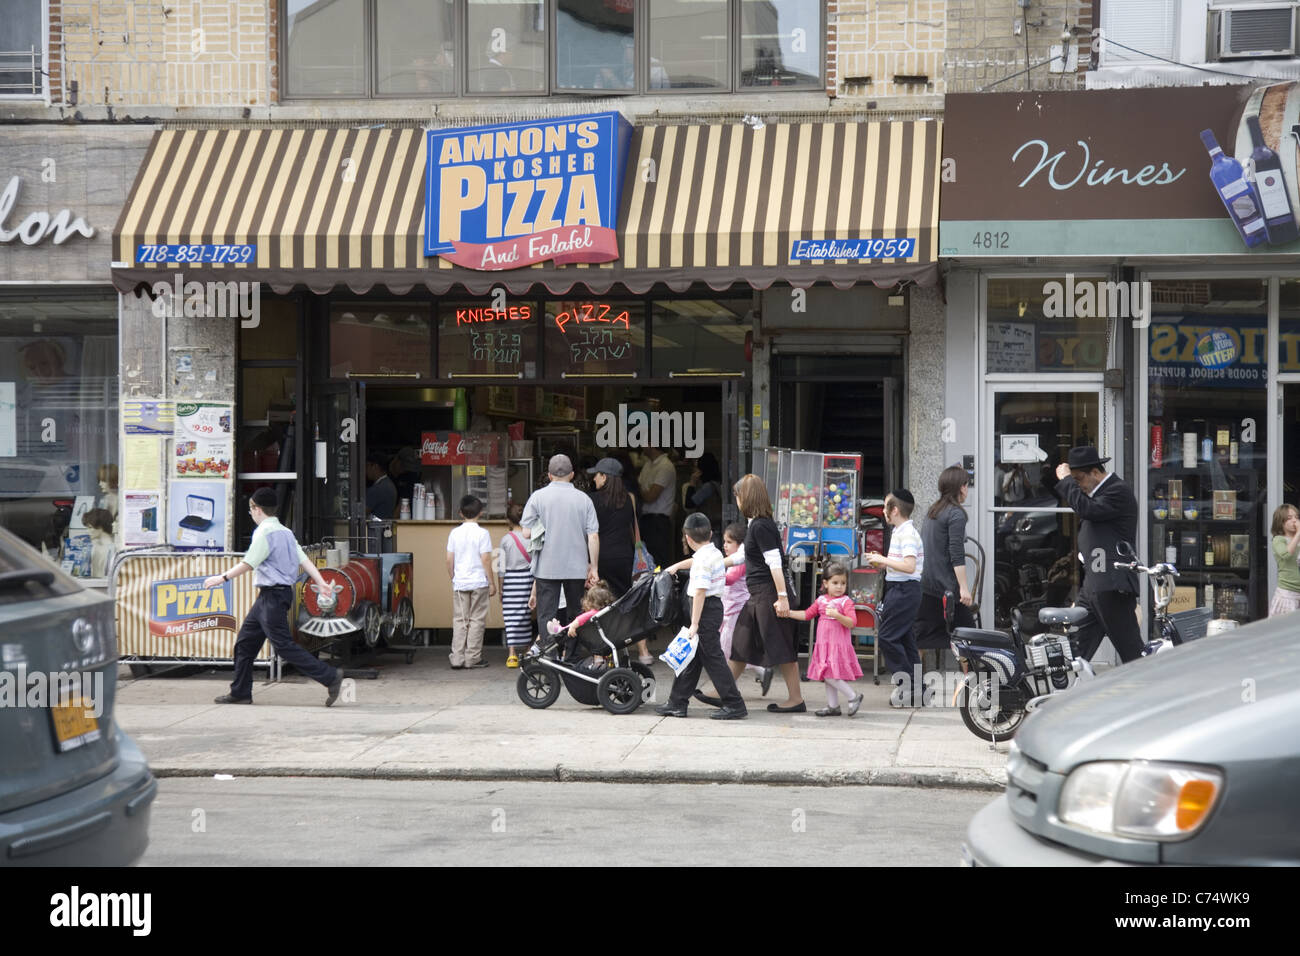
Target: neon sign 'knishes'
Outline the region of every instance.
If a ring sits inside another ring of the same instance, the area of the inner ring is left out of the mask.
[[[498,309],[486,307],[462,308],[456,309],[456,326],[479,323],[492,323],[514,321],[531,321],[533,314],[531,305],[521,305]]]

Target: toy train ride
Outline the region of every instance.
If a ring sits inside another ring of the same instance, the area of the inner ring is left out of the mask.
[[[408,644],[414,628],[412,557],[410,553],[357,554],[339,568],[321,568],[321,574],[333,592],[330,596],[320,594],[316,585],[309,581],[304,585],[302,602],[298,620],[298,632],[322,639],[335,640],[354,634],[359,635],[367,647],[373,648],[380,644]]]

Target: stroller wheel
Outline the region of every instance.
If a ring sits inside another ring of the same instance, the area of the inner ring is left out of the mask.
[[[608,711],[617,715],[631,714],[641,705],[643,686],[641,677],[634,671],[629,668],[620,667],[609,670],[601,678],[596,689],[597,701]]]
[[[642,678],[642,687],[641,700],[643,704],[653,703],[655,700],[657,681],[652,668],[637,661],[631,661],[628,666]]]
[[[533,709],[543,709],[552,705],[559,697],[561,686],[559,677],[555,672],[544,666],[524,663],[517,681],[517,693],[522,702]]]

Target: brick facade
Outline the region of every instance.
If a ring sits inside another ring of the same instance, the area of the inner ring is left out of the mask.
[[[947,34],[946,0],[838,0],[834,22],[834,48],[828,31],[828,95],[875,97],[944,93],[944,51]]]
[[[167,4],[122,0],[51,0],[51,99],[54,104],[67,103],[67,82],[78,81],[78,105],[119,107],[134,106],[219,107],[266,105],[270,100],[268,88],[270,53],[269,12],[274,0],[174,0]],[[58,54],[57,88],[53,65]]]
[[[949,0],[945,70],[947,92],[1058,90],[1083,88],[1083,74],[1088,68],[1091,53],[1093,21],[1093,0],[1034,0],[1026,10],[1017,3],[992,0]],[[1073,72],[1053,73],[1047,62],[1054,54],[1053,48],[1063,46],[1062,35],[1068,24],[1071,34],[1069,45],[1077,48],[1077,67]],[[1027,61],[1033,68],[1026,73]]]

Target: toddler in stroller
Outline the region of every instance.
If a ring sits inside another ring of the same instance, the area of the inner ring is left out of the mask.
[[[654,701],[655,679],[653,670],[627,653],[629,647],[663,629],[675,627],[680,621],[680,595],[674,575],[662,573],[642,576],[619,600],[600,606],[595,602],[609,599],[608,588],[592,588],[583,602],[584,611],[562,636],[554,632],[551,640],[541,639],[522,662],[516,692],[527,706],[539,709],[548,707],[557,700],[562,685],[581,704],[602,706],[615,715],[634,712],[643,702]],[[604,589],[606,596],[592,594]]]

